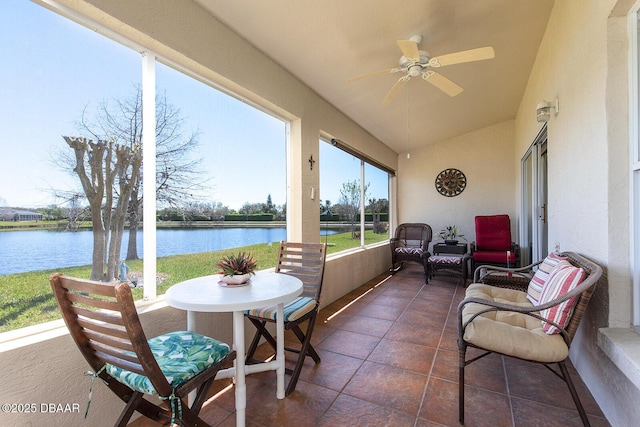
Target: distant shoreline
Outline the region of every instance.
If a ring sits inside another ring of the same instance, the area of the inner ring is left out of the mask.
[[[212,228],[286,228],[286,221],[159,221],[155,223],[157,229],[189,229]],[[42,221],[40,222],[18,223],[12,224],[0,224],[0,231],[56,230],[66,231],[67,223]],[[320,221],[320,228],[344,229],[348,229],[352,227],[351,223],[328,221],[330,222]],[[78,230],[91,230],[91,222],[84,222],[78,225]],[[367,222],[364,226],[368,229],[373,225]],[[359,222],[355,224],[359,229]],[[142,224],[139,229],[143,229]],[[125,226],[126,231],[129,226]]]

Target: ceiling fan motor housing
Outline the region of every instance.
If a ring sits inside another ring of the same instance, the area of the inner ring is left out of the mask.
[[[420,61],[415,61],[411,59],[407,59],[404,55],[399,59],[399,63],[400,67],[413,77],[418,76],[428,65],[430,58],[431,58],[429,53],[425,51],[419,50],[420,57]]]

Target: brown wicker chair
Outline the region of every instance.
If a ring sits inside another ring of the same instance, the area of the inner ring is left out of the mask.
[[[429,273],[428,259],[431,255],[428,250],[432,237],[432,229],[429,225],[422,223],[402,223],[396,228],[394,237],[390,239],[390,245],[392,260],[392,264],[391,273],[393,274],[402,269],[405,262],[415,262],[423,265],[425,276],[425,283],[428,279]]]
[[[498,267],[481,266],[476,269],[475,280],[485,280],[487,283],[473,283],[466,290],[465,298],[458,307],[459,392],[459,422],[464,425],[464,377],[465,367],[491,353],[496,353],[544,365],[566,383],[584,425],[589,425],[588,419],[567,369],[566,364],[571,343],[596,285],[602,274],[602,268],[582,256],[572,252],[567,252],[559,255],[566,258],[574,266],[583,268],[587,276],[578,286],[566,293],[559,293],[557,297],[549,302],[533,305],[527,297],[527,286],[533,274],[531,266],[518,269],[510,269]],[[577,301],[572,313],[564,327],[540,315],[542,310],[557,306],[575,297]],[[466,361],[466,347],[475,347],[485,352]],[[560,333],[549,335],[542,330],[542,320],[558,329]],[[560,371],[552,368],[556,363]]]
[[[295,276],[303,282],[304,289],[301,297],[284,306],[284,330],[292,330],[301,344],[300,348],[286,346],[285,350],[299,355],[293,369],[286,368],[286,373],[291,375],[285,394],[289,395],[295,388],[307,354],[318,364],[321,360],[311,343],[312,334],[318,312],[323,281],[326,252],[326,243],[297,243],[281,241],[279,249],[275,272]],[[266,328],[266,322],[276,323],[276,306],[249,310],[244,314],[256,328],[256,332],[247,352],[246,363],[254,363],[261,362],[254,358],[260,340],[263,336],[275,352],[277,345],[276,340]],[[303,331],[301,327],[307,321],[306,329]]]
[[[136,410],[147,417],[162,424],[176,423],[185,426],[208,426],[198,415],[218,371],[232,362],[236,354],[228,345],[192,332],[180,331],[162,335],[147,341],[139,319],[128,283],[111,284],[73,278],[56,273],[50,277],[50,283],[66,324],[75,342],[94,372],[94,378],[99,377],[126,404],[115,425],[124,427]],[[188,406],[185,398],[189,392],[196,390],[197,394],[192,405]],[[144,393],[156,395],[157,405],[144,398]]]

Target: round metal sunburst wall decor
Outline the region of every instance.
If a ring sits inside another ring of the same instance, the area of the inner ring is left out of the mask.
[[[435,186],[438,192],[444,196],[449,197],[455,197],[463,192],[467,183],[466,176],[460,170],[453,168],[448,168],[439,173],[435,180]]]

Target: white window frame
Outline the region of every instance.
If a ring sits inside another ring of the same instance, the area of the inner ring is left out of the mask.
[[[349,146],[343,142],[335,138],[321,137],[318,143],[326,143],[333,146],[334,148],[339,149],[356,158],[360,161],[360,238],[360,248],[366,247],[365,242],[365,210],[366,204],[365,197],[365,163],[372,167],[376,168],[383,172],[387,172],[387,198],[389,207],[388,218],[389,229],[388,230],[388,236],[392,237],[392,207],[395,203],[392,205],[392,182],[395,177],[395,172],[389,168],[379,163]],[[373,245],[380,244],[375,242]]]
[[[640,88],[640,55],[638,51],[640,47],[639,37],[640,26],[638,22],[640,18],[640,2],[637,2],[629,16],[629,79],[630,103],[629,107],[630,147],[630,171],[629,175],[630,199],[630,228],[631,242],[630,259],[632,275],[632,324],[636,332],[640,332],[640,130],[640,96],[638,92]]]

